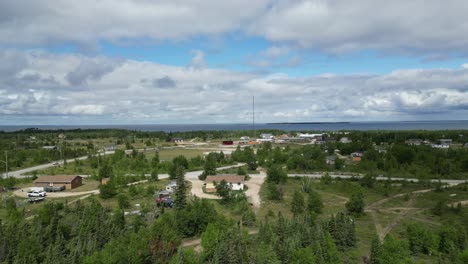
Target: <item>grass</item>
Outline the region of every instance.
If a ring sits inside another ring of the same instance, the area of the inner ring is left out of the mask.
[[[83,185],[69,191],[70,192],[82,192],[94,190],[98,189],[99,184],[101,184],[98,181],[86,178],[82,178],[84,179],[82,181]]]
[[[206,152],[207,151],[196,149],[175,148],[173,149],[163,149],[159,151],[159,157],[161,161],[171,161],[176,157],[180,155],[184,156],[188,159],[193,158],[197,156],[202,156],[204,152]],[[156,153],[152,152],[147,152],[149,153],[145,153],[147,158],[152,159]]]

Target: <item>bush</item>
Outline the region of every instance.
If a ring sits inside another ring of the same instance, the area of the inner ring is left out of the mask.
[[[118,203],[120,209],[125,209],[130,207],[130,204],[129,199],[127,195],[123,193],[121,193],[117,195]]]

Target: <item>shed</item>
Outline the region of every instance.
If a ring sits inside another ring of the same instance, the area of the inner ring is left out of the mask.
[[[78,187],[82,185],[82,177],[74,175],[59,175],[55,176],[41,176],[37,178],[34,182],[35,187],[44,187],[61,186],[65,186],[65,190],[70,190]]]

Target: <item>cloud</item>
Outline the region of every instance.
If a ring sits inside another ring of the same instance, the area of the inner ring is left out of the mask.
[[[192,59],[189,65],[190,68],[194,69],[198,69],[202,68],[206,66],[205,58],[205,54],[203,51],[199,50],[192,50],[192,52],[191,52],[193,55]]]
[[[164,76],[164,77],[156,79],[153,80],[152,83],[154,87],[161,88],[172,88],[176,86],[176,82],[168,76]]]
[[[209,0],[191,1],[184,1],[180,0],[170,1],[124,0],[117,1],[109,0],[102,0],[97,2],[93,0],[72,1],[62,0],[42,0],[28,1],[21,0],[17,1],[0,1],[0,43],[18,45],[51,45],[65,43],[75,43],[85,47],[92,46],[99,41],[122,42],[135,41],[143,39],[156,41],[165,40],[181,40],[200,35],[214,36],[240,28],[257,15],[266,7],[269,1],[263,0],[250,1],[246,0],[228,1]]]
[[[75,85],[81,85],[85,83],[89,80],[98,81],[102,77],[107,74],[113,71],[117,64],[118,63],[107,60],[101,60],[83,59],[75,69],[67,74],[66,78],[70,84]]]
[[[313,75],[305,77],[293,77],[283,74],[265,75],[257,73],[246,73],[203,67],[195,71],[191,68],[170,66],[149,62],[126,60],[113,64],[113,60],[102,56],[92,57],[80,55],[58,54],[35,51],[8,51],[9,55],[0,54],[9,60],[0,62],[4,74],[0,76],[0,116],[12,124],[20,124],[25,122],[48,123],[69,122],[95,124],[136,123],[172,123],[250,122],[251,112],[251,97],[255,94],[258,122],[291,121],[405,120],[464,119],[468,114],[468,69],[462,67],[455,69],[400,69],[387,74],[357,74],[349,75],[331,74]],[[79,65],[113,65],[111,71],[96,71],[102,74],[82,74],[80,80],[85,80],[86,88],[69,82],[69,75],[81,66]],[[17,60],[22,62],[20,67],[12,63]],[[154,89],[155,86],[169,89]],[[155,78],[155,73],[163,77]]]
[[[318,49],[331,53],[341,53],[368,49],[409,54],[422,54],[429,59],[444,58],[451,55],[468,54],[468,24],[464,23],[468,9],[466,0],[438,1],[416,0],[412,1],[400,0],[387,1],[381,0],[332,1],[318,0],[244,0],[230,1],[208,0],[192,1],[102,0],[97,2],[93,0],[72,1],[62,0],[42,0],[28,1],[0,1],[0,44],[7,46],[44,47],[59,46],[63,44],[75,44],[85,49],[95,49],[99,42],[124,43],[132,43],[136,45],[143,39],[145,43],[152,42],[185,40],[202,36],[216,39],[230,33],[243,33],[255,37],[263,37],[275,43],[268,53],[273,55],[284,52],[279,49],[285,44],[292,44],[311,49]]]
[[[468,3],[462,0],[447,1],[443,2],[418,0],[413,1],[397,0],[390,1],[378,0],[361,0],[350,3],[346,1],[300,0],[291,1],[280,0],[273,1],[267,10],[250,24],[248,32],[253,35],[261,35],[272,41],[277,42],[295,43],[303,47],[318,49],[331,53],[340,53],[368,49],[390,52],[401,52],[415,54],[424,54],[431,57],[440,57],[440,54],[468,53],[468,24],[463,22],[468,12]]]

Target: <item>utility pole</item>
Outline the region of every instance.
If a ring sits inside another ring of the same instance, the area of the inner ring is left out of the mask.
[[[8,151],[5,151],[5,157],[6,171],[5,178],[8,178]]]
[[[254,139],[256,138],[255,123],[255,100],[253,95],[252,102],[252,106],[253,122],[253,127]]]

